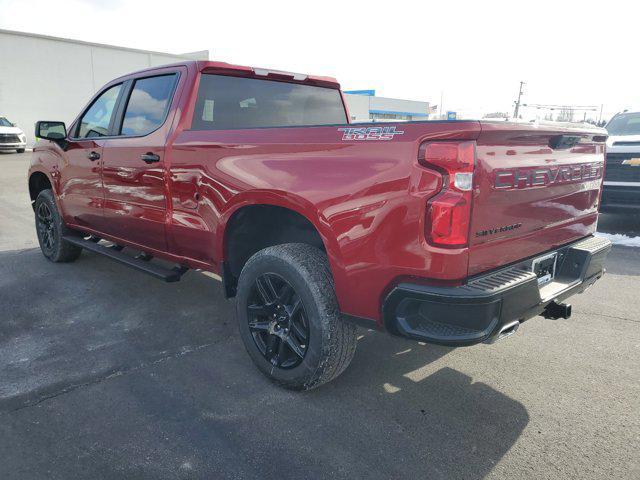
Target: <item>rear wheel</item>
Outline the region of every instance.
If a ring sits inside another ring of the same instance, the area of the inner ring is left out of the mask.
[[[237,318],[242,339],[249,354],[256,365],[269,379],[284,387],[297,390],[308,390],[319,386],[333,379],[343,372],[352,360],[356,347],[356,330],[354,325],[342,323],[326,255],[316,248],[305,244],[286,244],[265,248],[250,258],[242,270],[238,284],[237,303]]]
[[[80,256],[82,249],[63,240],[64,235],[72,234],[73,232],[65,226],[57,208],[52,191],[48,189],[40,192],[35,203],[35,220],[38,239],[42,252],[46,258],[53,262],[71,262],[76,260]]]

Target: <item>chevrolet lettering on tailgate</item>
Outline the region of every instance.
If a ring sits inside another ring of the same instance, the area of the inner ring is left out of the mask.
[[[598,179],[602,177],[603,169],[603,163],[589,163],[568,166],[520,168],[497,170],[495,173],[495,182],[494,184],[496,189],[519,189],[558,183],[578,182],[582,181]]]

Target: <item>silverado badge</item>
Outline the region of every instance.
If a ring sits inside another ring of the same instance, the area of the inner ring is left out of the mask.
[[[475,233],[476,237],[484,237],[490,235],[495,235],[495,234],[507,232],[518,229],[522,227],[522,222],[514,224],[487,229],[485,230],[478,231]]]

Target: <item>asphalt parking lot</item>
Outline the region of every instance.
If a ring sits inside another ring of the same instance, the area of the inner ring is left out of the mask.
[[[614,247],[605,278],[584,294],[573,298],[574,316],[569,320],[552,321],[538,318],[525,323],[514,337],[496,344],[457,349],[419,344],[363,330],[353,365],[339,379],[320,389],[302,394],[283,391],[266,381],[252,365],[235,330],[232,303],[225,301],[219,283],[197,272],[189,272],[179,284],[166,284],[87,252],[74,264],[51,264],[42,257],[37,246],[26,186],[27,155],[0,154],[0,479],[195,478],[469,478],[640,478],[640,248]],[[631,233],[640,223],[604,215],[599,225],[612,233]]]

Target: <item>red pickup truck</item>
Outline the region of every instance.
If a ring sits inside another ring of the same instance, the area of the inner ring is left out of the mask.
[[[603,174],[606,131],[468,120],[351,124],[338,82],[330,78],[238,66],[216,62],[187,62],[130,74],[110,82],[98,92],[68,129],[63,122],[43,121],[36,123],[36,136],[42,139],[34,149],[28,182],[42,253],[53,262],[75,261],[85,248],[167,281],[176,281],[191,268],[220,276],[227,296],[236,298],[238,327],[249,355],[262,372],[278,384],[293,389],[311,389],[338,376],[351,362],[357,342],[355,324],[421,341],[456,346],[496,341],[513,333],[523,321],[533,317],[568,318],[572,308],[562,301],[592,285],[604,273],[603,262],[611,247],[608,241],[595,236]]]

